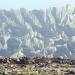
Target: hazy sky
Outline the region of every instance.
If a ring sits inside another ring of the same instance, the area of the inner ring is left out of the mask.
[[[66,4],[70,4],[74,6],[75,6],[75,0],[0,0],[0,9],[4,9],[15,8],[13,9],[18,8],[23,8],[21,7],[29,9],[36,9],[34,8],[38,9],[42,9],[52,6],[61,6]]]

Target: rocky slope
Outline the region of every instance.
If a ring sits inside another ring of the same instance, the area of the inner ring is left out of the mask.
[[[75,8],[69,5],[66,5],[66,6],[58,8],[54,7],[47,8],[46,10],[29,10],[22,8],[21,8],[17,10],[12,9],[10,10],[0,10],[0,56],[5,57],[15,57],[19,55],[20,56],[24,56],[24,55],[29,57],[34,56],[42,56],[57,57],[66,58],[75,59]]]

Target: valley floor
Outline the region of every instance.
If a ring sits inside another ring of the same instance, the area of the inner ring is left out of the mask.
[[[12,58],[6,58],[0,59],[0,75],[75,75],[75,60],[66,59],[56,58],[41,57],[31,58],[30,58],[25,57],[16,59]]]
[[[42,64],[38,65],[38,64],[29,65],[31,64],[27,65],[22,64],[24,65],[18,64],[20,65],[14,64],[0,64],[0,75],[75,75],[75,67],[73,66],[65,65],[67,64],[64,65],[60,64],[62,65],[58,64],[49,64],[46,66],[45,66]]]

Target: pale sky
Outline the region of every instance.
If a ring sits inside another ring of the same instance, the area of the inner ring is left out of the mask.
[[[43,9],[47,8],[51,6],[58,6],[56,7],[62,6],[66,4],[70,4],[74,6],[75,6],[75,0],[0,0],[0,9],[6,9],[15,8],[13,9],[20,8],[33,9]]]

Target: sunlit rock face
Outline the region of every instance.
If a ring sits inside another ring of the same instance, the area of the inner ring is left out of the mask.
[[[30,57],[41,56],[58,57],[66,58],[75,59],[75,8],[69,5],[66,5],[66,6],[58,8],[54,7],[47,8],[46,10],[29,10],[22,8],[16,10],[12,9],[8,11],[9,10],[0,10],[0,56],[5,57],[15,57],[20,56],[18,57],[26,56]]]

